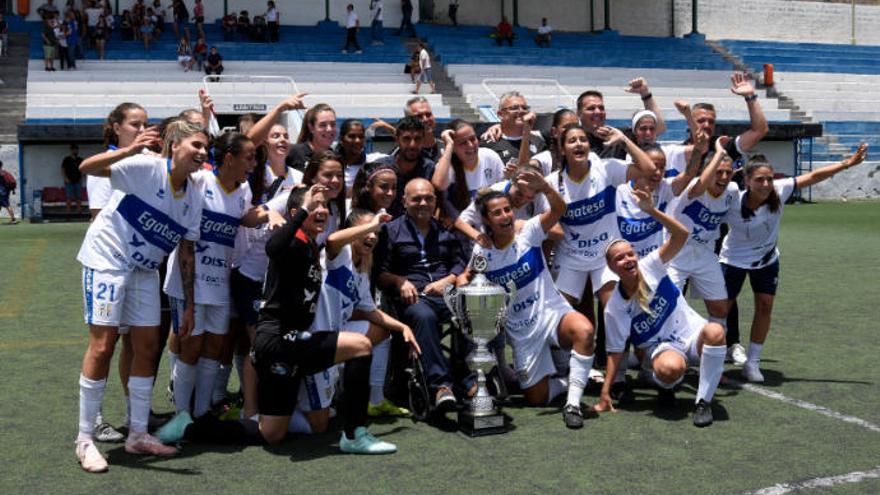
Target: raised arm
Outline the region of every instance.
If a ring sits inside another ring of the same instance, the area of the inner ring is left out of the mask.
[[[332,260],[337,256],[344,246],[364,237],[371,233],[375,233],[380,230],[382,223],[388,222],[392,219],[391,215],[381,212],[373,216],[370,222],[345,229],[335,231],[328,237],[326,242],[327,258]]]
[[[441,138],[444,142],[445,146],[441,155],[436,165],[431,181],[432,185],[439,191],[446,191],[450,184],[449,172],[452,166],[451,163],[454,146],[453,131],[450,129],[442,131]]]
[[[653,96],[644,77],[640,77],[629,81],[626,92],[639,94],[645,109],[653,112],[656,116],[656,136],[662,135],[666,131],[667,127],[660,108]]]
[[[727,154],[725,147],[730,139],[728,136],[721,136],[716,140],[715,147],[715,152],[709,164],[705,167],[698,180],[688,192],[688,199],[693,199],[704,193],[709,184],[714,180],[714,176],[718,166],[723,159]]]
[[[691,147],[692,151],[687,159],[687,165],[685,170],[673,178],[671,182],[671,188],[673,193],[676,197],[680,195],[697,175],[702,163],[702,157],[708,149],[709,143],[709,136],[704,132],[698,130],[694,135],[694,143]]]
[[[801,188],[812,186],[829,178],[842,171],[855,166],[863,162],[867,156],[868,145],[865,143],[861,143],[854,154],[841,160],[839,163],[820,168],[811,172],[796,177],[796,187]]]
[[[540,220],[543,231],[547,233],[557,224],[559,220],[565,213],[567,206],[564,200],[559,194],[546,180],[542,175],[534,171],[529,170],[519,173],[516,179],[518,187],[527,187],[536,192],[544,194],[551,208],[540,214]]]
[[[638,177],[647,177],[653,174],[655,170],[655,166],[653,162],[647,154],[621,131],[613,127],[603,127],[601,133],[609,135],[605,142],[606,147],[612,146],[619,142],[624,142],[627,151],[633,159],[632,165],[627,169],[627,180],[632,180]]]
[[[283,112],[296,109],[306,109],[302,100],[309,93],[301,93],[287,98],[282,101],[249,129],[246,136],[251,139],[255,146],[259,146],[267,139],[270,129],[279,119]]]
[[[287,253],[287,249],[291,246],[297,232],[305,221],[311,211],[324,201],[324,195],[325,187],[316,184],[306,193],[303,199],[302,205],[288,222],[277,230],[268,240],[265,247],[267,255],[271,258],[279,256],[283,256]]]
[[[159,134],[155,127],[151,127],[143,130],[139,133],[132,144],[126,147],[113,150],[109,150],[87,158],[80,164],[79,169],[82,173],[93,176],[110,177],[110,166],[121,160],[141,153],[144,148],[148,148],[160,142]]]
[[[657,209],[653,203],[652,195],[649,192],[637,189],[633,189],[633,195],[640,209],[651,216],[664,226],[669,234],[669,238],[659,247],[658,252],[660,258],[663,263],[667,263],[674,258],[685,244],[689,236],[689,231],[678,221],[671,216]]]
[[[748,79],[748,74],[737,72],[731,78],[731,92],[745,98],[749,112],[751,125],[750,129],[744,132],[738,136],[738,144],[740,149],[745,152],[749,151],[769,132],[769,128],[766,118],[760,105],[757,100],[757,96],[753,85]]]

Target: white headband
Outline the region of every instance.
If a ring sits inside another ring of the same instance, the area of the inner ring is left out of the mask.
[[[657,117],[655,113],[650,110],[641,110],[634,115],[632,119],[632,128],[634,131],[638,123],[642,118],[647,117],[651,117],[654,121],[656,125]]]

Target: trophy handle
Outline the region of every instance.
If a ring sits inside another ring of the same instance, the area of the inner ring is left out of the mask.
[[[443,299],[451,314],[451,319],[453,323],[460,328],[460,320],[458,316],[458,303],[457,290],[454,286],[454,284],[449,284],[444,287]]]
[[[510,305],[515,298],[517,291],[516,285],[514,281],[510,280],[505,286],[507,293],[505,296],[504,306],[500,309],[496,319],[497,323],[497,329],[498,333],[503,333],[506,325],[508,311],[507,311]]]

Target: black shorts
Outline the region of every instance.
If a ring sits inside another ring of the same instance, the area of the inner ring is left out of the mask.
[[[316,332],[294,331],[282,332],[277,321],[262,320],[259,324],[251,355],[258,379],[258,411],[261,415],[282,416],[289,416],[293,414],[297,400],[299,386],[303,377],[314,374],[334,366],[338,336],[338,332]]]
[[[751,287],[754,293],[775,295],[776,293],[779,281],[779,261],[777,260],[771,264],[761,268],[755,269],[744,269],[721,263],[722,270],[724,277],[728,295],[728,299],[736,299],[741,290],[745,280],[746,275],[748,274]]]
[[[231,297],[236,312],[239,318],[247,325],[256,325],[258,321],[258,315],[259,309],[262,299],[262,282],[253,280],[241,274],[237,267],[231,271],[230,282]]]

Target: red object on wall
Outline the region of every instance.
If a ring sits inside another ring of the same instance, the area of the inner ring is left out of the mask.
[[[763,64],[764,85],[769,86],[773,86],[774,82],[774,68],[773,64]]]
[[[29,0],[17,0],[17,14],[23,17],[29,15]]]

